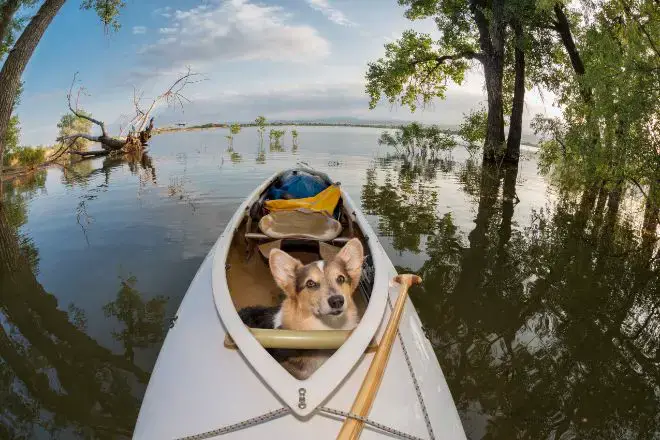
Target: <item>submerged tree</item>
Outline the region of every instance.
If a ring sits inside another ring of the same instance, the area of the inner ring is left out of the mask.
[[[514,139],[510,145],[505,146],[504,121],[505,103],[504,88],[507,36],[506,31],[512,17],[524,18],[523,10],[534,9],[533,2],[520,2],[514,3],[498,0],[483,2],[471,0],[448,2],[436,0],[399,0],[399,4],[407,6],[406,17],[412,20],[434,18],[441,35],[437,42],[429,35],[407,30],[397,42],[387,44],[385,57],[369,64],[367,75],[367,91],[371,98],[370,107],[374,107],[383,95],[391,102],[408,106],[414,111],[419,100],[426,105],[434,98],[445,98],[448,80],[461,85],[472,60],[479,62],[483,69],[488,100],[488,110],[484,154],[484,161],[499,161],[502,157],[513,162],[518,162],[520,138]],[[524,62],[515,71],[515,88],[513,101],[519,104],[520,110],[511,121],[511,130],[519,130],[522,123],[522,104],[524,97]],[[522,33],[522,23],[518,27]]]
[[[237,123],[233,123],[229,127],[230,134],[225,137],[228,139],[229,143],[228,151],[232,152],[233,150],[233,143],[234,135],[240,133],[241,129],[241,125]]]
[[[450,151],[456,146],[456,142],[453,138],[450,133],[435,126],[423,126],[418,123],[414,122],[398,128],[394,135],[387,131],[382,133],[378,141],[379,144],[384,144],[393,147],[399,154],[412,155],[418,155],[424,157],[428,156],[435,157],[440,151]]]
[[[255,119],[255,123],[257,126],[257,130],[259,134],[261,143],[263,144],[263,139],[265,131],[266,124],[267,122],[265,117],[263,116],[259,116]]]
[[[646,200],[645,222],[649,230],[657,228],[660,198],[660,87],[660,9],[653,0],[619,0],[599,3],[588,13],[573,13],[560,4],[554,6],[556,17],[552,26],[561,35],[568,57],[555,74],[554,78],[561,79],[547,84],[557,95],[565,110],[562,120],[537,117],[533,127],[545,137],[541,145],[545,170],[551,171],[563,181],[574,186],[593,187],[589,192],[596,194],[599,189],[625,191],[624,183],[633,186]]]
[[[281,138],[286,134],[286,130],[271,129],[269,133],[270,149],[271,151],[275,151],[279,152],[284,151],[284,149],[281,144]]]
[[[79,98],[86,91],[80,86],[75,93],[73,89],[78,76],[75,75],[67,96],[69,111],[77,117],[86,120],[99,127],[102,135],[94,136],[87,133],[73,133],[56,138],[62,145],[56,154],[67,152],[84,156],[101,156],[116,152],[128,153],[141,151],[152,135],[152,131],[154,127],[152,113],[162,104],[178,106],[183,106],[183,101],[190,101],[183,95],[183,91],[188,85],[198,82],[198,75],[189,69],[185,73],[176,79],[165,91],[154,98],[145,106],[143,102],[143,93],[135,89],[133,97],[134,115],[120,131],[120,137],[109,136],[104,122],[93,118],[79,109]],[[100,143],[102,149],[91,151],[76,151],[71,149],[72,144],[80,139]],[[122,136],[126,130],[126,135]]]

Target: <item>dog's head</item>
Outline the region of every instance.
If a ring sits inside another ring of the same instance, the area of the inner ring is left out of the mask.
[[[274,278],[278,286],[284,291],[288,298],[294,301],[303,311],[308,312],[319,318],[339,318],[349,307],[354,305],[352,295],[359,283],[364,255],[363,247],[359,239],[355,238],[347,242],[331,261],[319,261],[304,265],[298,260],[278,249],[272,250],[269,255],[269,265]]]

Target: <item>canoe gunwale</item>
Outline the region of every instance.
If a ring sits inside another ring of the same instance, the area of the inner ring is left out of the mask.
[[[305,380],[298,380],[285,370],[259,343],[241,320],[232,301],[227,282],[225,265],[233,236],[239,228],[246,214],[271,183],[289,169],[273,175],[254,190],[235,212],[218,241],[212,267],[212,288],[216,311],[226,330],[247,360],[261,378],[282,401],[298,416],[305,417],[311,414],[335,389],[351,371],[363,355],[380,326],[387,302],[389,285],[387,272],[380,269],[388,267],[383,260],[384,256],[379,246],[373,245],[379,241],[359,209],[342,188],[342,201],[349,212],[353,212],[366,240],[375,269],[373,289],[369,302],[360,323],[347,340],[312,376]]]

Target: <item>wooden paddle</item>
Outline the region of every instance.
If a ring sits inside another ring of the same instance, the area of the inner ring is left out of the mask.
[[[367,417],[374,401],[383,377],[395,339],[410,286],[421,283],[422,279],[418,275],[405,274],[394,277],[394,281],[399,283],[402,287],[386,328],[380,341],[376,352],[352,406],[351,413],[363,417]],[[344,422],[337,438],[339,440],[358,440],[364,426],[364,422],[348,417]]]

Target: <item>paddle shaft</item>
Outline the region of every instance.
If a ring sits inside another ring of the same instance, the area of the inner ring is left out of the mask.
[[[374,401],[382,380],[396,336],[410,285],[421,283],[421,278],[415,275],[400,275],[394,278],[402,287],[392,312],[387,326],[379,343],[378,348],[351,408],[351,413],[363,417],[367,417]],[[339,440],[358,440],[364,426],[364,422],[348,417],[344,422],[337,438]]]

